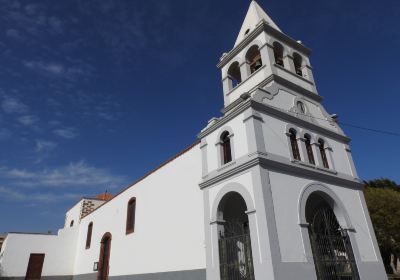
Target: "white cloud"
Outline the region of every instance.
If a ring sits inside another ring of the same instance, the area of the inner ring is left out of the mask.
[[[26,126],[31,126],[38,122],[38,117],[31,115],[26,115],[22,116],[17,119],[19,123],[20,123]]]
[[[35,151],[38,153],[46,153],[50,152],[56,148],[57,146],[57,144],[53,142],[44,140],[36,140],[36,146]]]
[[[5,200],[17,201],[38,202],[56,202],[62,200],[68,199],[73,200],[79,199],[82,195],[71,193],[63,193],[59,194],[51,193],[30,193],[32,192],[27,193],[16,190],[11,188],[0,186],[0,199]]]
[[[2,101],[1,106],[4,112],[9,113],[26,113],[28,110],[28,106],[26,105],[16,98],[7,96],[4,96]]]
[[[34,61],[24,61],[23,63],[25,67],[29,68],[29,69],[42,71],[55,75],[60,75],[64,73],[65,71],[65,67],[63,64],[54,62]]]
[[[46,169],[39,171],[31,171],[23,169],[12,169],[5,167],[0,167],[0,177],[3,181],[7,181],[13,186],[33,187],[37,186],[44,187],[60,188],[71,187],[95,187],[112,188],[121,184],[125,179],[125,177],[111,174],[107,169],[98,168],[89,165],[84,161],[80,161],[76,162],[71,162],[70,164],[56,168]]]
[[[62,128],[53,130],[53,133],[58,136],[64,138],[68,139],[72,139],[78,136],[78,133],[76,129],[74,128],[68,127],[70,128]]]

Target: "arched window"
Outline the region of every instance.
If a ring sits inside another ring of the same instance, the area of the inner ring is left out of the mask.
[[[329,168],[329,165],[325,149],[325,141],[323,139],[319,139],[318,141],[319,145],[319,149],[323,165],[324,166],[322,167]]]
[[[231,82],[231,87],[234,88],[242,81],[241,78],[240,67],[238,62],[233,62],[235,63],[232,63],[228,70],[228,77]]]
[[[289,135],[290,141],[293,157],[296,160],[300,161],[301,159],[298,145],[297,138],[297,133],[295,129],[290,129],[289,131]]]
[[[305,212],[306,216],[306,220],[309,225],[309,234],[313,257],[315,265],[318,280],[331,279],[359,279],[358,271],[350,238],[347,230],[342,227],[339,222],[333,209],[335,209],[333,201],[326,201],[325,195],[314,192],[309,197],[306,203],[306,207]]]
[[[298,113],[305,114],[306,110],[305,112],[305,106],[303,102],[299,101],[297,101],[296,105]]]
[[[294,53],[293,56],[293,60],[296,74],[300,75],[301,77],[302,75],[302,58],[298,53]]]
[[[260,68],[261,68],[262,64],[261,54],[257,45],[253,45],[248,51],[246,55],[246,60],[250,67],[250,71],[251,75],[253,73]]]
[[[232,157],[231,144],[229,132],[225,131],[226,132],[222,133],[220,140],[221,140],[222,156],[222,164],[224,164],[228,163],[232,161]]]
[[[275,62],[276,64],[281,66],[284,67],[283,58],[283,47],[280,43],[276,42],[273,43],[273,47]]]
[[[127,211],[126,228],[126,234],[128,234],[134,232],[135,220],[135,214],[136,202],[136,198],[131,198],[128,203],[127,207]]]
[[[86,249],[89,249],[91,245],[92,232],[93,228],[93,222],[90,222],[87,229],[86,247]]]
[[[315,165],[315,161],[311,144],[311,136],[309,134],[305,134],[304,139],[305,137],[305,143],[308,159],[309,163]]]
[[[74,224],[74,220],[71,220],[70,225],[70,227],[73,227]]]

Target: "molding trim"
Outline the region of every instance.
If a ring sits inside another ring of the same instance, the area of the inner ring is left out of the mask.
[[[209,173],[199,184],[200,189],[203,189],[249,169],[254,166],[259,165],[267,169],[283,173],[287,173],[291,175],[332,184],[357,189],[362,189],[364,185],[357,179],[345,174],[341,173],[334,174],[325,170],[321,170],[314,167],[297,164],[292,162],[288,159],[274,154],[268,154],[253,153],[253,154],[244,156],[236,160],[235,164],[232,165],[223,170],[216,170]]]
[[[318,125],[298,118],[285,111],[277,109],[266,104],[252,99],[249,99],[244,101],[243,100],[230,112],[210,126],[205,128],[204,130],[199,133],[197,137],[200,139],[206,136],[222,126],[235,117],[243,112],[249,108],[253,108],[262,112],[268,115],[277,117],[283,120],[310,130],[322,135],[323,136],[327,136],[331,138],[339,141],[347,145],[351,140],[350,138],[344,135],[334,131],[328,129]]]

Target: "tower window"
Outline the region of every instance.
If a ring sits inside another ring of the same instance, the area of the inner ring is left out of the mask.
[[[280,43],[276,42],[274,42],[273,45],[274,54],[275,62],[276,64],[281,66],[284,67],[283,58],[283,47]]]
[[[251,74],[258,70],[262,66],[262,62],[261,55],[259,49],[257,45],[253,45],[248,51],[246,55],[246,60],[250,67],[250,72]]]
[[[298,145],[297,138],[297,133],[295,129],[290,129],[289,131],[289,135],[290,141],[293,157],[296,160],[300,161],[301,159]]]
[[[127,207],[127,211],[126,230],[126,234],[128,234],[134,232],[135,220],[135,214],[136,202],[136,198],[131,198],[128,203]]]
[[[304,137],[305,139],[305,143],[308,159],[309,163],[313,165],[315,165],[315,161],[311,144],[311,136],[308,134],[307,133]]]
[[[73,219],[70,223],[70,227],[73,227],[74,223],[74,221]]]
[[[250,31],[250,29],[248,29],[245,31],[245,35],[248,35]]]
[[[221,136],[222,152],[222,163],[225,164],[231,162],[232,160],[231,144],[229,132],[225,131]]]
[[[228,70],[228,77],[231,83],[231,88],[235,88],[240,82],[241,84],[241,78],[240,67],[238,62],[233,62],[235,63],[232,63]]]
[[[299,101],[296,103],[297,110],[299,113],[304,114],[305,114],[305,106],[303,102]]]
[[[91,245],[92,232],[93,228],[93,222],[90,222],[88,226],[87,232],[86,245],[86,249],[89,249]]]
[[[320,152],[323,165],[323,167],[328,168],[329,168],[329,165],[325,149],[325,144],[324,140],[320,139],[319,138],[318,144],[319,142],[319,148]]]
[[[300,76],[302,76],[302,58],[298,53],[294,53],[293,56],[294,65],[296,74]]]

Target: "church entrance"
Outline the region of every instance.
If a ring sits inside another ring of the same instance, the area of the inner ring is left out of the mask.
[[[100,255],[99,259],[98,274],[97,280],[106,280],[108,279],[109,267],[110,251],[111,245],[111,234],[109,233],[105,233],[101,241]]]
[[[246,212],[247,208],[244,200],[238,193],[232,192],[225,195],[221,201],[218,209],[219,221],[219,248],[220,270],[220,280],[254,280],[254,275],[250,234],[248,218]]]
[[[336,217],[331,207],[323,198],[318,195],[312,195],[309,197],[315,201],[307,202],[306,217],[309,224],[309,232],[311,244],[315,265],[318,280],[359,280],[357,268],[348,232],[340,226]]]
[[[45,255],[46,254],[30,254],[25,280],[37,280],[41,279],[41,275],[44,261]]]

